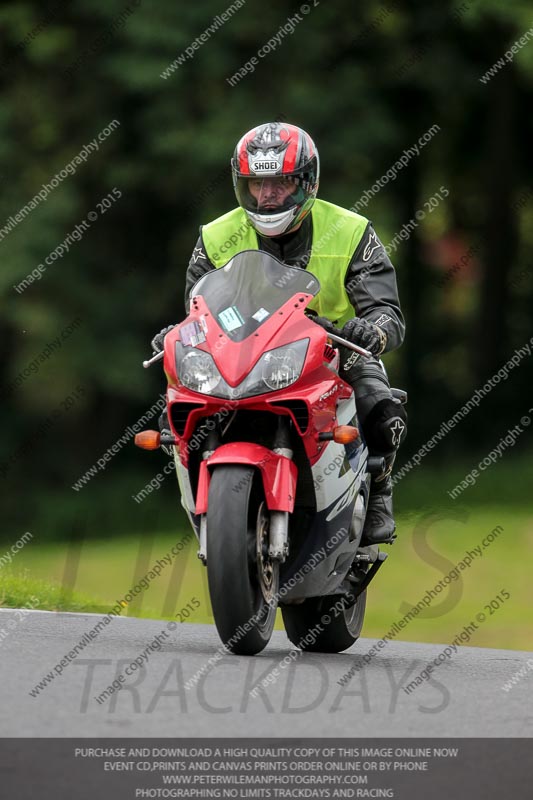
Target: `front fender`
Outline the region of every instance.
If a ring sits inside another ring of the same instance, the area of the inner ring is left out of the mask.
[[[240,464],[259,469],[262,479],[267,507],[272,511],[283,511],[292,512],[294,508],[297,478],[297,468],[293,461],[285,456],[280,455],[261,445],[247,442],[234,442],[220,446],[208,459],[201,462],[196,500],[196,514],[203,514],[207,512],[210,475],[211,470],[216,466],[224,464]]]

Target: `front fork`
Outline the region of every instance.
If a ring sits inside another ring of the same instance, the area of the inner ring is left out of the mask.
[[[199,549],[197,552],[197,556],[206,567],[207,563],[207,513],[203,513],[200,518],[199,541]],[[212,429],[208,434],[206,444],[206,449],[202,453],[202,460],[207,460],[215,451],[220,442],[220,436],[217,429]]]
[[[289,551],[288,537],[289,527],[289,513],[285,511],[270,511],[269,530],[269,557],[281,563],[285,561]],[[290,445],[290,421],[288,417],[279,415],[272,451],[276,454],[292,459],[293,451]],[[207,514],[203,513],[200,518],[199,541],[199,548],[197,555],[205,566],[207,562]],[[206,460],[213,454],[220,443],[219,433],[216,429],[209,432],[206,444],[206,448],[202,453],[202,459]]]
[[[269,555],[273,560],[277,560],[281,563],[285,562],[289,549],[288,537],[289,523],[289,516],[287,511],[270,511],[270,517],[269,540]],[[293,455],[293,451],[290,445],[290,422],[288,417],[279,414],[277,428],[274,440],[273,452],[287,458],[292,459]]]

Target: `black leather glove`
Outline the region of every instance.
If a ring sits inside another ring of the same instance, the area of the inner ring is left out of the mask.
[[[365,319],[356,317],[348,321],[344,326],[340,335],[348,340],[364,348],[370,352],[375,356],[379,356],[385,350],[387,342],[387,335],[381,328]]]
[[[305,312],[308,318],[325,329],[326,332],[335,334],[341,336],[342,332],[337,328],[334,325],[330,320],[324,317],[320,316],[315,313],[309,312]]]
[[[167,333],[169,333],[177,324],[177,323],[168,326],[162,329],[151,341],[151,345],[154,355],[160,353],[164,348],[164,339]]]

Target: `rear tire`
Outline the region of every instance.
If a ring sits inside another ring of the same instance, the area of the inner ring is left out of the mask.
[[[279,563],[268,558],[268,533],[269,515],[265,504],[261,478],[253,468],[236,465],[224,465],[215,468],[210,481],[207,520],[207,573],[210,596],[216,628],[223,643],[233,654],[254,655],[263,650],[270,640],[275,623],[279,582]]]
[[[357,597],[355,604],[343,610],[332,610],[340,597],[328,596],[317,598],[310,598],[299,604],[289,605],[281,607],[284,624],[288,638],[296,646],[305,651],[334,653],[344,651],[353,645],[359,637],[363,626],[366,603],[366,590]],[[303,641],[306,637],[310,641]]]

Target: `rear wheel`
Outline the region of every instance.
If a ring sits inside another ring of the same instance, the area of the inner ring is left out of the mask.
[[[207,520],[207,571],[210,596],[216,628],[222,641],[232,653],[251,656],[264,649],[271,637],[275,622],[279,581],[279,564],[268,557],[269,513],[264,502],[262,482],[258,473],[252,468],[235,465],[224,465],[215,468],[210,481]]]
[[[343,609],[339,597],[329,596],[308,599],[300,604],[281,606],[282,614],[287,636],[294,645],[305,651],[334,653],[346,650],[359,638],[363,624],[366,605],[366,590],[356,598],[355,604]]]

